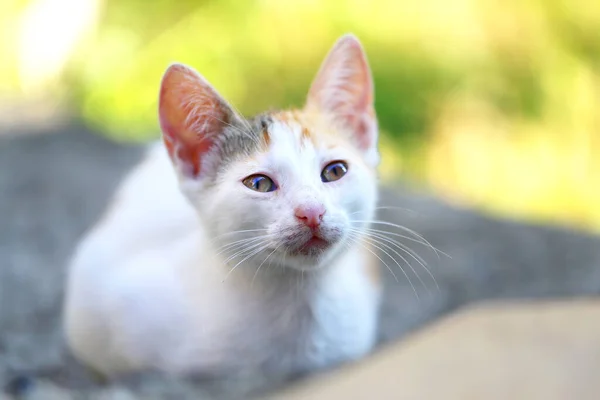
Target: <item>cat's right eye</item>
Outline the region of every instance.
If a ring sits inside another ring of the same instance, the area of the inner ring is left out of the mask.
[[[271,192],[277,189],[277,187],[271,178],[264,175],[259,174],[255,174],[246,178],[241,182],[248,188],[258,192]]]
[[[327,165],[323,170],[321,174],[321,180],[326,183],[336,181],[343,177],[347,173],[348,167],[346,163],[342,161],[336,161]]]

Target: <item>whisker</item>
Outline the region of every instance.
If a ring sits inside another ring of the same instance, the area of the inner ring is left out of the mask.
[[[421,262],[426,263],[421,256],[420,256],[411,248],[404,244],[399,241],[393,239],[386,236],[387,231],[375,231],[367,230],[365,234],[371,235],[382,238],[384,238],[388,241],[400,247],[404,251],[408,253],[413,257],[418,258]],[[410,239],[409,237],[404,239]],[[421,244],[423,243],[418,243]]]
[[[367,233],[367,237],[372,240],[388,249],[402,259],[406,263],[428,293],[431,294],[428,286],[417,272],[410,262],[403,256],[399,253],[390,245],[383,242],[382,241],[388,242],[395,246],[400,250],[404,252],[415,260],[428,274],[434,282],[438,291],[439,291],[439,286],[435,278],[427,267],[425,261],[421,257],[416,254],[412,254],[412,249],[406,249],[402,247],[402,244],[397,243],[390,239],[380,236],[371,236]],[[410,252],[407,250],[411,250]]]
[[[238,256],[243,254],[256,248],[267,243],[267,241],[261,241],[257,243],[254,243],[250,245],[230,256],[226,259],[224,260],[224,264],[226,264]]]
[[[250,244],[250,242],[256,241],[272,237],[272,235],[263,235],[265,236],[246,238],[242,239],[229,243],[218,248],[216,250],[220,250],[215,254],[218,255],[226,251],[229,251],[244,245],[246,244]]]
[[[283,254],[283,258],[280,264],[283,265],[285,265],[285,261],[287,256],[287,254],[285,251]],[[267,270],[268,272],[272,264],[273,260],[273,257],[269,262],[267,266]]]
[[[369,223],[382,225],[391,226],[405,231],[414,235],[414,236],[419,238],[428,243],[424,237],[413,230],[401,225],[393,223],[387,221],[375,220],[355,220],[350,222],[356,222]]]
[[[266,244],[261,247],[260,247],[256,250],[253,251],[236,264],[233,268],[232,267],[228,273],[227,273],[222,282],[224,282],[239,265],[248,259],[264,250],[268,248],[268,244]]]
[[[405,211],[413,214],[414,215],[420,215],[417,211],[402,207],[388,206],[378,206],[373,209],[373,210],[388,209],[395,209]],[[356,211],[349,214],[347,215],[353,215],[355,214],[364,212],[364,210],[358,210],[360,211]]]
[[[417,241],[416,239],[404,236],[399,234],[386,231],[378,230],[374,230],[376,231],[389,233],[398,236],[403,237],[408,240],[414,241],[420,243],[429,247],[437,254],[439,259],[439,254],[441,254],[451,258],[448,254],[436,248],[428,241],[424,237],[413,230],[400,225],[394,224],[389,222],[376,220],[353,220],[349,222],[366,223],[371,223],[389,226],[395,227],[399,229],[403,230],[413,235],[422,241]],[[372,228],[365,228],[368,229],[374,229]]]
[[[249,236],[251,237],[246,237],[230,242],[227,243],[218,248],[219,249],[224,248],[231,245],[249,240],[251,240],[264,237],[265,236]]]
[[[226,236],[241,233],[252,232],[267,231],[268,229],[264,228],[266,229],[254,229],[240,230],[228,232],[221,234],[212,239],[212,240],[220,238],[224,236]]]
[[[429,242],[425,242],[411,237],[394,232],[384,230],[369,228],[362,228],[371,232],[376,232],[382,234],[395,236],[423,245],[431,249],[434,253],[440,259],[439,255],[442,255],[451,259],[453,258],[450,255],[436,247],[431,245]]]
[[[267,260],[270,256],[274,254],[282,244],[277,245],[274,250],[268,254],[266,258],[261,263],[257,269],[254,275],[252,280],[251,285],[253,285],[255,279],[259,271],[262,266]]]
[[[426,243],[419,239],[393,232],[371,228],[362,227],[361,229],[368,231],[380,233],[386,233],[390,234],[394,236],[400,237],[407,240],[429,247]]]
[[[378,249],[388,256],[400,269],[406,278],[410,285],[418,300],[420,301],[420,297],[416,289],[409,276],[404,269],[397,260],[393,257],[384,249],[377,244],[380,244],[373,239],[367,237],[363,240],[368,240],[370,245],[371,245]],[[414,270],[414,268],[408,263],[404,257],[400,256],[407,264],[413,271],[418,278],[418,275]]]
[[[267,272],[268,272],[271,266],[274,259],[272,257],[271,259],[267,265]],[[281,264],[285,264],[284,263],[283,261],[284,261],[286,257],[286,253],[284,251],[284,255],[283,260]]]
[[[358,213],[362,213],[365,211],[363,210],[359,210],[348,214],[349,215],[354,215]]]
[[[410,213],[411,213],[414,215],[420,215],[420,213],[414,210],[403,207],[393,206],[379,206],[375,208],[375,210],[386,209],[392,209],[404,211]]]
[[[397,282],[399,282],[397,277],[393,271],[385,261],[378,255],[354,237],[353,238],[352,232],[351,232],[347,239],[351,240],[355,243],[360,245],[368,251],[370,252],[384,264],[388,270],[392,275],[396,281]]]
[[[390,241],[389,239],[377,236],[373,236],[369,234],[366,234],[365,237],[370,240],[383,246],[388,249],[401,258],[401,260],[409,266],[414,274],[419,280],[424,288],[429,291],[427,286],[416,271],[408,260],[402,255],[396,251],[393,247],[386,243],[381,240]],[[413,254],[408,253],[414,259],[418,262],[420,261],[412,255]],[[400,247],[398,247],[402,250],[406,252],[406,250]],[[394,245],[399,246],[392,241],[391,241]],[[357,230],[356,233],[361,234]]]
[[[380,240],[382,240],[392,244],[402,251],[411,257],[421,265],[432,279],[434,282],[439,292],[439,286],[436,279],[430,270],[427,266],[427,264],[424,259],[417,254],[414,250],[399,242],[392,239],[388,238],[381,234],[367,233],[368,236],[372,235]],[[418,274],[415,273],[419,278],[422,282]]]

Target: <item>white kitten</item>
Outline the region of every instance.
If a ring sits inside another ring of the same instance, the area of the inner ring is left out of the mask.
[[[372,219],[376,202],[377,124],[374,112],[372,80],[364,52],[355,36],[344,36],[331,50],[312,86],[303,110],[268,113],[247,121],[237,114],[199,74],[184,65],[171,65],[161,83],[159,114],[165,144],[152,146],[146,158],[123,183],[107,213],[80,244],[71,265],[65,305],[65,327],[70,348],[82,362],[109,377],[152,367],[171,373],[226,373],[248,368],[294,373],[321,368],[361,357],[371,349],[375,341],[379,299],[379,284],[372,252],[363,242],[365,221]]]

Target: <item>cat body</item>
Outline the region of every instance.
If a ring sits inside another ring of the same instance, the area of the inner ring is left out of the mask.
[[[157,369],[176,374],[196,373],[225,374],[255,367],[278,373],[300,373],[363,357],[375,343],[380,293],[375,256],[364,240],[364,231],[374,213],[376,201],[377,126],[372,106],[372,82],[362,47],[353,36],[345,36],[333,48],[312,85],[306,105],[303,110],[269,113],[247,120],[240,117],[202,77],[186,66],[171,65],[162,80],[159,111],[164,142],[152,145],[142,163],[123,181],[103,219],[81,241],[70,266],[65,303],[65,327],[68,344],[76,358],[104,375],[113,376],[146,369]]]

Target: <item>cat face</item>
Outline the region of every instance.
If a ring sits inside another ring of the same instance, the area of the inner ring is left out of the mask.
[[[298,269],[318,268],[361,238],[365,221],[372,218],[376,202],[377,126],[372,105],[372,81],[362,48],[353,36],[345,36],[335,45],[320,70],[310,90],[306,106],[301,110],[265,114],[248,121],[236,114],[206,81],[189,68],[179,65],[172,66],[166,73],[161,87],[160,114],[165,144],[178,174],[182,189],[197,210],[217,244],[232,264],[254,261],[259,263],[284,265]]]
[[[312,120],[304,113],[278,113],[260,117],[261,135],[254,135],[260,141],[251,155],[242,154],[218,172],[211,187],[196,198],[196,207],[202,214],[216,237],[222,236],[221,245],[249,238],[245,246],[233,246],[228,256],[247,247],[248,251],[231,260],[238,262],[255,251],[257,260],[263,261],[270,253],[267,263],[285,264],[297,268],[312,268],[329,259],[359,236],[363,221],[371,219],[376,200],[376,179],[374,167],[367,163],[351,142],[330,126]],[[238,230],[240,234],[227,234]]]

